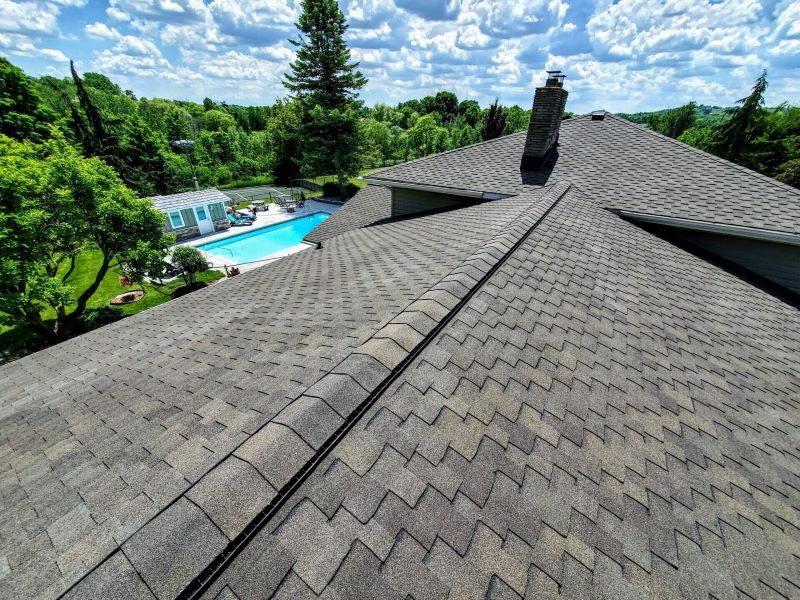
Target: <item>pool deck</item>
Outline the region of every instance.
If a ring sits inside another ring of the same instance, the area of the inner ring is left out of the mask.
[[[236,227],[183,241],[176,245],[195,246],[220,240],[256,230],[317,212],[325,212],[332,215],[340,205],[314,200],[307,200],[304,209],[300,209],[290,213],[280,209],[274,204],[267,204],[268,210],[258,212],[256,221],[250,226]],[[256,268],[284,257],[314,246],[304,243],[300,243],[250,263],[237,265],[242,272]],[[221,257],[199,250],[212,263],[212,268],[223,269],[236,263]],[[249,212],[243,209],[238,212]]]

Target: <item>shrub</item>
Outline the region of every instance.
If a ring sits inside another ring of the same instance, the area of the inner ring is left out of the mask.
[[[97,308],[92,308],[88,309],[75,320],[69,327],[69,335],[78,335],[108,324],[121,319],[124,315],[120,309],[113,307],[101,307]]]
[[[778,168],[778,172],[777,179],[782,182],[800,189],[800,159],[793,159],[781,164]]]
[[[322,187],[322,196],[329,198],[340,198],[340,189],[338,184],[334,182],[325,182]],[[346,200],[352,197],[360,190],[357,186],[349,182],[346,187]]]
[[[199,250],[190,246],[178,246],[173,249],[171,254],[173,262],[180,269],[185,282],[187,286],[192,286],[195,282],[195,278],[197,273],[208,270],[208,263]]]

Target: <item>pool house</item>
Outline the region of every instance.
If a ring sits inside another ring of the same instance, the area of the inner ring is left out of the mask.
[[[230,200],[227,196],[215,188],[161,196],[153,196],[152,201],[155,208],[166,215],[165,231],[173,233],[178,240],[182,240],[228,229],[230,224],[226,216],[226,203]]]

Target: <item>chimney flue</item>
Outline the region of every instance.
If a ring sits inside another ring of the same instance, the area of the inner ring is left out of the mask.
[[[553,149],[557,146],[559,129],[566,103],[568,94],[563,88],[564,74],[559,71],[547,71],[547,79],[545,85],[536,89],[530,121],[521,164],[521,169],[526,170],[538,169],[547,159]]]

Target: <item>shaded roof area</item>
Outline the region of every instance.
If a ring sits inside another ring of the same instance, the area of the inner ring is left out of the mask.
[[[159,196],[153,196],[152,201],[155,208],[162,211],[167,211],[219,202],[227,203],[231,200],[224,194],[215,188],[211,188],[204,190],[192,191],[175,194]]]
[[[392,209],[392,199],[391,190],[378,186],[368,186],[360,191],[327,219],[306,236],[304,240],[313,243],[317,243],[351,230],[367,226],[391,217]]]
[[[566,119],[561,125],[557,159],[539,171],[520,172],[520,164],[526,133],[519,133],[395,166],[370,174],[367,180],[442,186],[481,192],[517,194],[536,186],[568,180],[607,208],[800,234],[800,190],[791,187],[606,113],[604,120],[594,120],[588,115]]]
[[[224,504],[234,496],[229,483],[231,454],[276,418],[287,420],[317,408],[297,399],[344,359],[489,240],[532,206],[531,196],[350,232],[329,241],[323,249],[306,251],[139,314],[0,367],[0,585],[15,598],[54,598],[108,557],[107,566],[119,561],[119,547],[159,515],[169,521],[173,513],[164,509],[186,505],[186,495]],[[295,473],[293,460],[311,451],[303,442],[285,437],[289,456],[260,487],[246,488],[251,497],[239,508],[244,516],[231,517],[223,528],[231,537],[251,515],[247,510],[265,501]],[[338,408],[344,414],[361,378],[366,386],[383,367],[364,356],[354,360],[354,379]],[[171,566],[177,587],[197,573],[188,567]],[[187,538],[174,537],[201,562],[207,556]]]
[[[441,598],[454,597],[551,598],[736,598],[797,597],[800,586],[799,456],[800,318],[797,311],[709,264],[624,221],[572,190],[568,192],[412,362],[214,583],[204,598]]]

